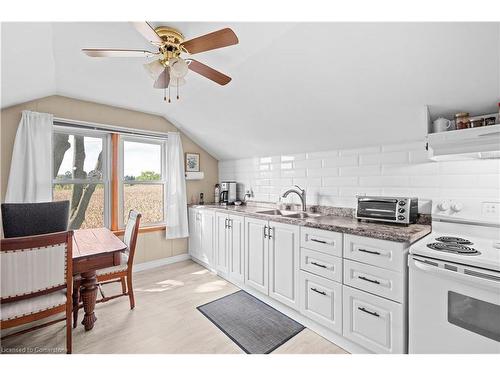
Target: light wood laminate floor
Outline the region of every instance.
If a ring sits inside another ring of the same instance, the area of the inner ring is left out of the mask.
[[[215,275],[191,260],[177,263],[133,274],[136,305],[135,310],[130,310],[128,298],[122,297],[96,306],[97,321],[93,330],[86,332],[80,323],[73,331],[73,353],[164,353],[168,354],[239,353],[244,352],[221,331],[198,311],[195,307],[239,290],[236,286]],[[64,322],[23,335],[2,340],[1,345],[4,351],[14,348],[29,347],[44,351],[51,348],[65,348],[65,331]],[[344,354],[344,350],[306,328],[272,353],[313,353]],[[104,286],[104,293],[108,295],[114,294],[120,288],[118,283]],[[79,322],[82,318],[84,310],[80,310]]]

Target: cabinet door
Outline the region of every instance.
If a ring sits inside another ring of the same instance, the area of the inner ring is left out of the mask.
[[[320,324],[342,335],[342,284],[302,271],[300,271],[300,312],[304,315]]]
[[[221,272],[227,274],[228,270],[228,240],[227,229],[228,215],[224,213],[217,212],[215,216],[216,224],[216,228],[215,255],[215,266],[216,270]]]
[[[228,247],[229,249],[229,276],[231,280],[242,283],[244,282],[244,217],[236,215],[229,215]]]
[[[200,260],[208,265],[212,265],[213,261],[215,244],[215,213],[211,211],[205,210],[201,210],[200,213],[201,232],[200,255]]]
[[[389,354],[396,353],[406,353],[406,339],[403,318],[403,309],[401,304],[361,291],[343,285],[343,312],[344,318],[343,331],[343,335],[347,338],[377,353]]]
[[[300,234],[298,226],[294,225],[270,222],[269,245],[269,296],[293,308],[298,309],[298,287],[299,257]]]
[[[245,227],[244,231],[245,241],[244,247],[245,255],[245,284],[267,295],[268,293],[268,247],[269,241],[265,236],[264,231],[268,225],[268,221],[259,219],[249,218],[244,218]]]
[[[193,258],[199,259],[200,255],[201,233],[201,228],[199,218],[199,213],[197,209],[190,208],[188,213],[189,229],[189,253]]]

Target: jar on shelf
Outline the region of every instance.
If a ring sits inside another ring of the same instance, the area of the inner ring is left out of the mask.
[[[456,130],[457,129],[465,129],[470,128],[470,122],[469,113],[465,112],[460,112],[455,115]]]

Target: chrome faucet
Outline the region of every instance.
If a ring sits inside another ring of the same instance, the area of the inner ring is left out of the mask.
[[[286,198],[290,193],[294,193],[298,195],[301,200],[302,204],[302,211],[305,212],[306,212],[306,193],[305,189],[300,188],[298,185],[293,185],[299,190],[297,190],[293,188],[288,190],[284,193],[283,192],[282,198]]]

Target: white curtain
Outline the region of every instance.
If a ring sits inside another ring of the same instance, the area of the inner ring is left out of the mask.
[[[188,237],[187,199],[186,198],[186,183],[184,167],[184,155],[181,141],[179,133],[168,132],[167,149],[167,194],[166,207],[167,213],[166,228],[166,238],[170,239]]]
[[[5,202],[10,203],[26,203],[45,202],[52,201],[52,138],[53,118],[52,114],[23,111],[21,120],[17,130],[13,151]]]

